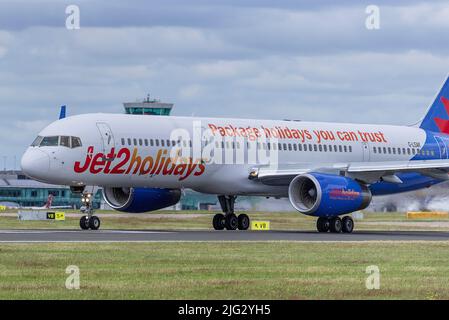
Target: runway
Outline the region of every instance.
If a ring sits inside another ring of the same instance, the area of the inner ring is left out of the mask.
[[[318,233],[314,231],[211,231],[159,230],[161,231],[147,230],[99,230],[95,231],[35,229],[36,230],[0,230],[0,243],[15,242],[132,242],[165,242],[188,241],[200,242],[223,241],[247,241],[251,242],[258,241],[294,241],[301,242],[324,241],[341,241],[345,242],[352,241],[449,241],[449,232],[429,231],[360,231],[349,234]]]

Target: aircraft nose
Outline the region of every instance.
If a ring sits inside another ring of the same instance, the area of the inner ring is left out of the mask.
[[[23,172],[27,175],[35,179],[40,180],[44,179],[49,171],[50,165],[50,159],[48,155],[43,151],[39,149],[35,148],[29,148],[22,157],[21,162],[21,167]]]

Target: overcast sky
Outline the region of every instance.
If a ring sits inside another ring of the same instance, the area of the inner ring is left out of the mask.
[[[174,115],[236,117],[406,124],[415,123],[424,113],[449,71],[449,5],[441,1],[340,1],[338,6],[332,1],[201,0],[121,1],[116,0],[46,1],[1,0],[0,5],[0,157],[7,156],[7,167],[13,167],[15,155],[18,163],[21,155],[42,128],[58,118],[60,104],[67,104],[69,115],[91,112],[122,112],[122,102],[145,97],[148,92],[153,96],[175,104]],[[365,27],[366,7],[372,3],[380,8],[380,30],[370,30]],[[80,10],[80,30],[66,29],[66,6],[76,3]]]

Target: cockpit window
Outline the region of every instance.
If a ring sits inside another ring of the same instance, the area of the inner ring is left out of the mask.
[[[80,147],[82,146],[81,139],[77,137],[71,137],[71,147],[73,148]]]
[[[31,146],[35,147],[33,146],[39,146],[43,139],[43,137],[41,136],[40,136],[36,137],[36,138],[31,145]]]
[[[64,146],[70,148],[70,137],[68,136],[61,136],[60,139],[60,146]]]
[[[61,146],[69,148],[75,148],[80,147],[82,146],[81,139],[77,137],[69,136],[48,136],[46,137],[38,136],[31,145],[31,146],[35,147],[37,146],[41,147],[46,146]]]
[[[47,136],[49,137],[44,137],[42,141],[39,146],[58,146],[59,138],[58,136]]]

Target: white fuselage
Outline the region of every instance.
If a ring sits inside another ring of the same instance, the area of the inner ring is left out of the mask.
[[[248,179],[251,168],[272,165],[280,167],[292,165],[309,170],[335,163],[408,161],[425,145],[426,132],[420,128],[384,125],[238,119],[222,119],[214,118],[145,116],[114,114],[86,114],[58,120],[47,127],[38,134],[42,137],[64,136],[80,138],[81,146],[61,146],[61,137],[57,145],[41,145],[29,147],[22,160],[23,169],[32,177],[50,183],[66,185],[90,185],[123,187],[190,188],[200,192],[218,194],[287,196],[287,186],[270,186]],[[174,147],[182,149],[182,153],[171,164],[168,160]],[[440,159],[438,150],[430,150],[428,157]],[[217,161],[220,153],[223,161]]]

